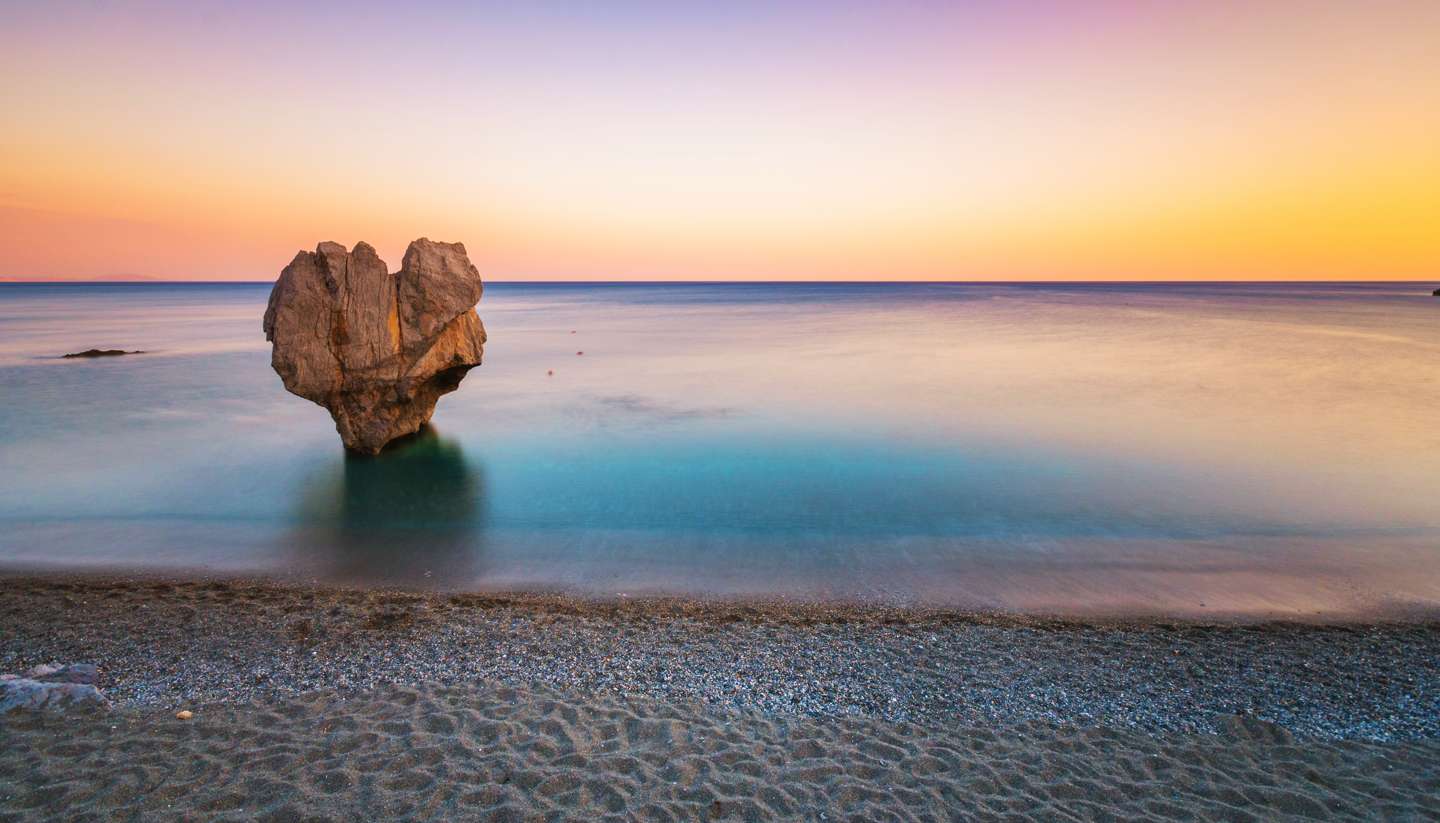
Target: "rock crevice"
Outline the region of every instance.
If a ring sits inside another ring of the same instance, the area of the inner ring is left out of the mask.
[[[439,397],[456,389],[467,372],[481,363],[486,334],[474,307],[482,296],[482,280],[461,243],[439,243],[422,238],[409,244],[399,271],[392,274],[370,245],[360,242],[349,252],[339,243],[323,242],[312,252],[299,252],[275,282],[264,319],[264,331],[272,346],[272,364],[288,391],[328,408],[346,448],[374,455],[392,440],[418,431],[431,417]]]

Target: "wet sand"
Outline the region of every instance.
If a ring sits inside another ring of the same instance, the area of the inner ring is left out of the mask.
[[[940,819],[1020,815],[1032,818],[1417,819],[1440,814],[1440,628],[1432,623],[1317,625],[1116,620],[1091,621],[815,604],[680,601],[590,602],[545,595],[486,596],[294,587],[260,583],[10,577],[0,588],[0,672],[53,661],[97,663],[113,711],[38,715],[15,712],[0,720],[0,819],[204,817],[269,818],[638,816],[648,819]]]

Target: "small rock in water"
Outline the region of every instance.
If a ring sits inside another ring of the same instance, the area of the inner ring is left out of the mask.
[[[108,357],[135,354],[142,354],[146,352],[140,350],[128,351],[117,349],[97,349],[93,348],[84,351],[65,354],[61,357],[66,359],[81,358],[91,358]]]
[[[1440,297],[1440,288],[1436,288],[1432,293],[1434,297],[1435,296]]]
[[[193,712],[189,710],[181,710],[176,713],[175,718],[182,720],[188,720],[193,718]]]

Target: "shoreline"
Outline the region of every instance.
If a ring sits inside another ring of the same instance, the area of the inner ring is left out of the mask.
[[[464,602],[478,606],[522,608],[539,612],[605,615],[705,617],[722,623],[757,618],[774,622],[938,623],[967,623],[1000,626],[1062,628],[1149,628],[1153,627],[1234,628],[1308,627],[1326,629],[1363,628],[1428,628],[1440,631],[1440,605],[1376,598],[1370,606],[1344,611],[1313,612],[1292,610],[1216,611],[1203,613],[1126,608],[1082,610],[1046,609],[1012,609],[951,605],[920,599],[846,596],[828,597],[776,594],[680,594],[641,590],[611,593],[538,588],[451,588],[423,585],[355,583],[315,578],[182,570],[153,571],[67,570],[0,567],[0,587],[38,588],[61,587],[116,589],[227,587],[278,596],[306,593],[329,595],[375,595]]]
[[[716,706],[819,717],[861,716],[888,721],[1002,723],[1040,721],[1125,728],[1151,733],[1212,733],[1228,716],[1245,715],[1276,723],[1303,739],[1440,740],[1440,624],[1405,622],[1327,625],[1292,621],[1236,622],[1134,619],[1083,620],[894,607],[656,599],[597,601],[547,594],[487,595],[284,585],[226,580],[195,581],[0,575],[0,673],[52,662],[88,662],[102,667],[102,689],[119,706],[160,707],[280,699],[318,690],[352,694],[396,684],[495,682],[517,687],[558,686],[596,694],[642,694],[661,699],[690,699]]]

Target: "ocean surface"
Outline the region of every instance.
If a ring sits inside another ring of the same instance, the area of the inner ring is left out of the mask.
[[[479,310],[490,336],[485,363],[439,404],[430,434],[377,459],[346,457],[326,411],[283,390],[259,327],[270,284],[0,284],[0,568],[248,576],[469,590],[544,589],[610,597],[668,594],[854,600],[1058,613],[1342,615],[1440,606],[1440,302],[1424,284],[488,284]],[[57,355],[94,347],[146,350],[144,355],[76,362]]]

